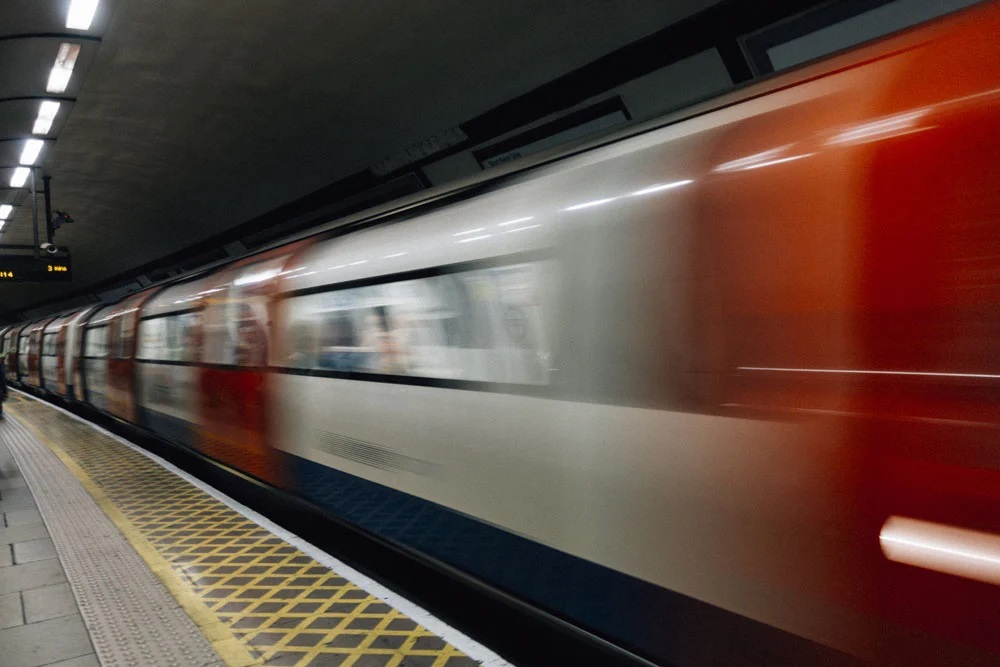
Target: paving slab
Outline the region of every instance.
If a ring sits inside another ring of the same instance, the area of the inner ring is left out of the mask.
[[[4,512],[5,522],[7,527],[31,524],[42,524],[42,519],[40,513],[35,509],[23,509]]]
[[[47,665],[46,667],[101,667],[96,654],[92,653],[87,655]]]
[[[10,511],[30,509],[37,510],[37,507],[32,499],[30,498],[17,498],[10,500],[0,500],[0,511],[5,513]]]
[[[12,544],[15,564],[22,564],[51,559],[58,557],[52,540],[48,538],[34,540]]]
[[[19,475],[14,476],[9,476],[0,478],[0,490],[18,488],[27,487],[27,482]]]
[[[29,488],[25,487],[19,487],[14,489],[0,490],[0,503],[15,505],[21,503],[25,503],[34,507],[34,498]]]
[[[0,630],[0,654],[3,658],[3,667],[40,667],[51,663],[85,655],[93,652],[88,634],[80,614],[73,616]]]
[[[21,593],[24,617],[27,623],[34,623],[79,613],[76,600],[68,583],[28,590]]]
[[[22,625],[24,622],[24,617],[21,598],[21,594],[18,591],[4,595],[0,595],[0,629]]]
[[[15,526],[7,528],[0,528],[0,545],[5,545],[50,537],[46,528],[43,523],[35,523]]]
[[[26,590],[63,583],[67,581],[58,558],[30,563],[0,568],[0,594]]]

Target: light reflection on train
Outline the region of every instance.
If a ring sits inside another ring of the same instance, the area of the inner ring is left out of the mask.
[[[1000,457],[1000,61],[995,56],[999,9],[989,4],[732,95],[645,131],[467,188],[396,217],[391,211],[171,284],[89,310],[11,327],[2,336],[11,379],[96,407],[293,493],[369,531],[451,566],[654,660],[683,664],[835,661],[978,664],[1000,659]]]

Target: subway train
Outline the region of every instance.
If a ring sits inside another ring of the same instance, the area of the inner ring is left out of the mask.
[[[983,664],[1000,662],[1000,36],[1000,6],[988,3],[758,83],[636,128],[356,216],[241,260],[102,304],[8,327],[0,336],[10,381],[95,408],[288,492],[337,517],[659,664]]]

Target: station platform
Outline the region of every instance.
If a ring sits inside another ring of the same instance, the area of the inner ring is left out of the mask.
[[[12,390],[0,430],[0,663],[6,667],[217,666],[284,665],[319,667],[501,667],[509,663],[415,605],[145,451],[54,406]]]

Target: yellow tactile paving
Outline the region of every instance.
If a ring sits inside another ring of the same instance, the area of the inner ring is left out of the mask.
[[[21,399],[8,406],[69,466],[195,621],[228,665],[294,665],[298,667],[467,667],[480,664],[402,614],[169,471],[101,433],[39,402]]]

